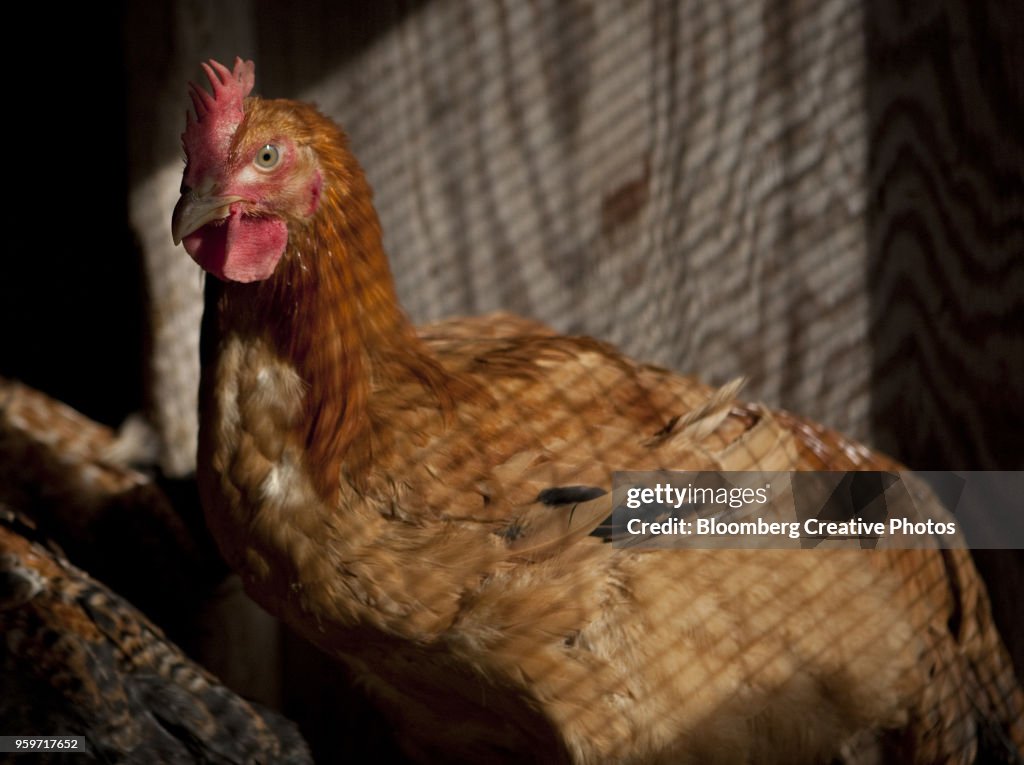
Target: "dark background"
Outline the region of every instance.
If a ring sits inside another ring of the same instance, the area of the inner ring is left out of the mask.
[[[73,6],[57,14],[39,5],[19,9],[18,33],[36,41],[34,56],[12,58],[12,48],[7,45],[6,130],[8,166],[6,233],[8,239],[0,271],[0,373],[38,387],[99,420],[115,425],[143,405],[145,319],[141,261],[128,221],[128,168],[123,18],[119,3],[91,7]]]

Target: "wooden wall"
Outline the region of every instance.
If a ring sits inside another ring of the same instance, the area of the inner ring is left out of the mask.
[[[947,0],[901,3],[872,0],[866,4],[864,36],[868,133],[867,282],[870,302],[871,402],[867,426],[872,442],[918,469],[1024,470],[1024,92],[1024,3]],[[988,584],[996,619],[1009,644],[1019,676],[1024,677],[1024,553],[1017,551],[975,551],[975,561]]]
[[[865,18],[869,204],[867,218],[870,325],[867,341],[872,349],[870,432],[875,442],[917,467],[942,469],[1021,470],[1024,464],[1024,179],[1024,4],[1011,2],[974,3],[949,0],[903,3],[872,0]]]

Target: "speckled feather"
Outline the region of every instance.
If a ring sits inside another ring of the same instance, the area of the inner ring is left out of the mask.
[[[1,656],[5,691],[0,697],[0,717],[7,732],[84,736],[84,751],[96,761],[126,763],[288,763],[299,765],[311,762],[309,752],[293,724],[238,697],[182,654],[154,625],[119,596],[66,561],[27,520],[0,505],[0,631],[4,638]],[[54,754],[53,761],[72,761]]]
[[[553,486],[608,487],[616,469],[890,469],[894,463],[815,425],[734,399],[735,386],[720,390],[663,369],[634,362],[594,339],[561,336],[533,322],[506,315],[449,321],[414,331],[397,303],[368,186],[339,128],[306,104],[248,98],[232,151],[287,135],[315,157],[324,182],[320,207],[312,217],[287,216],[289,243],[273,277],[250,285],[209,280],[204,324],[199,476],[208,522],[226,558],[241,574],[251,595],[319,646],[353,667],[391,715],[409,754],[423,761],[671,762],[818,762],[841,756],[855,762],[881,752],[908,762],[970,762],[977,751],[981,720],[1021,746],[1020,693],[989,615],[983,587],[966,554],[931,551],[632,551],[615,549],[590,533],[610,512],[609,495],[558,505],[542,501]]]

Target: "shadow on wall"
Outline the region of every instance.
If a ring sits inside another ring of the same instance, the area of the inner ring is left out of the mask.
[[[1024,171],[1024,49],[1016,31],[1024,27],[1024,5],[945,0],[908,4],[869,0],[865,16],[866,104],[869,128],[868,282],[870,289],[873,360],[871,424],[874,444],[916,469],[1024,470],[1020,436],[1024,418]],[[1024,676],[1024,626],[1018,596],[1024,586],[1024,561],[1019,551],[987,551],[974,557],[990,588],[995,616],[1011,650],[1019,676]]]
[[[902,12],[902,5],[872,0],[866,15],[867,107],[870,131],[868,240],[874,358],[872,422],[875,444],[920,469],[1024,469],[1019,430],[1024,419],[1024,167],[1024,90],[1019,74],[1024,68],[1024,48],[1013,31],[1024,26],[1024,6],[944,0],[906,5],[914,11]]]

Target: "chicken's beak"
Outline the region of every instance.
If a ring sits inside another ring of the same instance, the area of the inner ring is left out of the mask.
[[[189,190],[182,194],[174,209],[172,217],[172,237],[176,246],[188,235],[210,222],[227,218],[230,214],[230,205],[239,201],[244,201],[243,197],[231,195],[224,196],[193,190]]]

